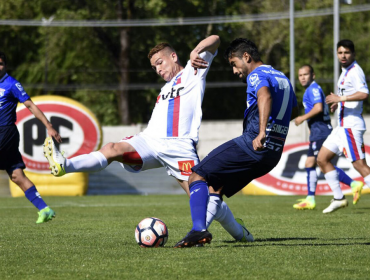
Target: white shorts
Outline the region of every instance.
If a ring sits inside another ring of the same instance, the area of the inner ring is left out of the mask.
[[[200,162],[197,154],[194,141],[190,139],[168,138],[158,138],[152,137],[144,133],[140,133],[134,136],[123,138],[120,142],[124,141],[133,146],[142,159],[143,163],[142,165],[136,165],[121,164],[127,171],[135,173],[147,170],[161,167],[165,167],[168,174],[178,179],[187,181],[192,172],[191,168]]]
[[[342,152],[346,158],[351,162],[357,161],[357,160],[365,158],[365,150],[363,138],[364,130],[357,130],[349,128],[336,127],[331,133],[322,145],[334,153],[341,156]]]

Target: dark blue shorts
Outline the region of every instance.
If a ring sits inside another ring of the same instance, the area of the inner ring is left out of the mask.
[[[222,193],[229,197],[233,195],[242,189],[253,180],[266,174],[274,168],[276,164],[274,162],[270,165],[258,161],[249,155],[242,149],[238,146],[234,140],[231,140],[216,148],[207,155],[199,164],[191,169],[195,172],[207,180],[208,185],[213,187],[217,191],[223,186]]]
[[[326,139],[322,139],[315,141],[311,141],[309,145],[309,148],[307,154],[308,157],[313,157],[317,158],[317,156],[323,144]]]
[[[11,174],[13,170],[21,168],[22,169],[26,168],[19,150],[19,142],[20,138],[18,130],[16,126],[12,125],[13,126],[6,126],[0,127],[0,170],[6,170],[9,175]]]

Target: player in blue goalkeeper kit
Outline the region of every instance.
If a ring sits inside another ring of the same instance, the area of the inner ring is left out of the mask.
[[[26,177],[23,171],[26,168],[18,148],[20,139],[19,133],[15,124],[16,120],[16,109],[18,102],[23,103],[34,115],[38,119],[44,124],[47,129],[49,135],[54,137],[56,141],[61,142],[61,138],[57,131],[52,126],[40,109],[34,104],[29,96],[24,90],[20,83],[6,73],[6,69],[7,61],[4,53],[0,51],[0,169],[7,172],[11,180],[23,190],[27,199],[39,210],[39,217],[36,223],[43,223],[49,221],[55,216],[55,212],[44,202],[33,183]]]
[[[302,65],[298,72],[298,79],[302,86],[306,89],[303,98],[303,103],[305,110],[305,114],[296,118],[295,123],[297,126],[307,121],[310,132],[309,142],[310,141],[305,167],[307,172],[307,197],[304,199],[300,199],[299,202],[293,205],[294,208],[299,210],[314,209],[316,205],[315,200],[315,195],[318,178],[316,171],[318,154],[324,142],[332,131],[328,105],[325,102],[325,96],[323,91],[319,85],[315,81],[315,74],[312,65]],[[354,188],[364,185],[361,181],[354,181],[339,168],[335,166],[339,177],[339,181]]]
[[[279,162],[289,128],[290,121],[298,115],[298,110],[296,97],[290,82],[283,73],[262,62],[256,45],[248,39],[239,38],[234,40],[226,50],[225,57],[232,67],[234,74],[239,76],[247,85],[247,107],[244,113],[243,133],[242,135],[223,144],[212,151],[199,164],[192,168],[193,172],[189,179],[191,216],[193,224],[191,231],[180,241],[175,246],[176,248],[191,247],[200,244],[209,243],[212,239],[212,234],[206,230],[206,212],[209,192],[230,197],[239,191],[254,179],[264,175],[273,169]],[[247,238],[253,239],[252,233]]]

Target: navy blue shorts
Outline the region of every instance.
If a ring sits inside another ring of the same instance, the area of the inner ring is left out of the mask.
[[[208,185],[213,187],[217,191],[223,186],[222,193],[228,197],[233,195],[242,189],[253,180],[266,174],[274,168],[276,164],[272,163],[269,165],[256,160],[239,147],[233,139],[216,148],[207,155],[199,164],[192,168],[194,172],[206,179]]]
[[[311,141],[309,145],[309,148],[307,154],[308,157],[313,157],[317,158],[319,152],[323,144],[326,139],[322,139],[315,141]]]
[[[0,127],[0,170],[6,170],[9,175],[11,174],[13,170],[21,168],[22,169],[26,168],[19,150],[19,144],[20,138],[18,130],[16,126],[12,125],[13,126],[4,126]]]

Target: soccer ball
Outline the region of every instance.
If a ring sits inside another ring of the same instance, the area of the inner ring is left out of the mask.
[[[136,227],[135,232],[135,238],[138,244],[142,247],[156,247],[163,246],[166,244],[168,237],[168,232],[166,224],[161,220],[152,216],[151,218],[146,218],[141,221]]]

